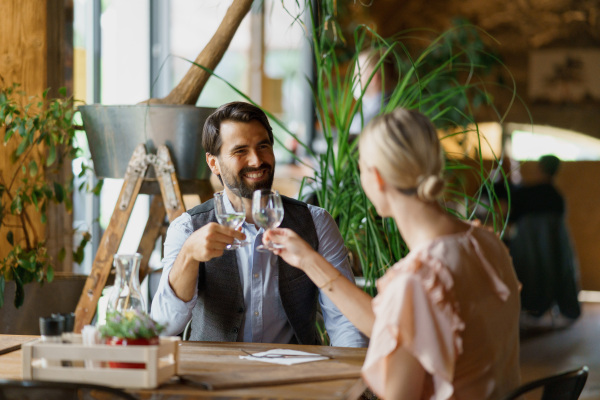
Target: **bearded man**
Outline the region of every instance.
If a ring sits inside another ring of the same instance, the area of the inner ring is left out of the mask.
[[[208,166],[224,185],[224,192],[228,202],[236,201],[232,191],[239,191],[245,206],[246,218],[240,231],[218,224],[212,199],[186,212],[170,224],[164,246],[163,271],[157,292],[152,303],[151,316],[160,323],[168,323],[167,335],[180,334],[191,319],[191,340],[208,341],[320,344],[320,337],[316,329],[317,309],[320,304],[326,329],[332,345],[344,347],[366,347],[366,338],[349,322],[326,296],[302,271],[291,266],[270,252],[257,252],[256,247],[262,243],[263,229],[257,229],[252,218],[252,195],[256,189],[270,189],[273,182],[275,162],[272,129],[266,116],[260,108],[246,102],[232,102],[219,107],[205,122],[202,140]],[[284,218],[280,226],[294,230],[341,272],[341,277],[354,281],[343,240],[333,219],[325,210],[282,196]],[[249,241],[252,245],[230,250],[225,248],[236,240]]]

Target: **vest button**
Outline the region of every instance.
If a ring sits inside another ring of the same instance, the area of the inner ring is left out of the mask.
[[[239,328],[235,327],[234,329],[233,327],[233,333],[238,333],[239,332]]]
[[[238,313],[243,313],[244,312],[244,308],[242,307],[241,306],[238,310]]]

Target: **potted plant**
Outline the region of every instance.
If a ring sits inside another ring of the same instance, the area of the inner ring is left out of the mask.
[[[74,123],[75,108],[73,98],[65,96],[65,89],[60,90],[61,98],[49,99],[47,89],[40,98],[30,97],[18,90],[19,84],[6,85],[0,76],[0,131],[4,145],[14,149],[10,155],[9,166],[4,174],[0,174],[0,265],[0,309],[3,305],[6,282],[15,281],[14,305],[18,308],[24,304],[25,284],[36,281],[40,283],[51,282],[54,277],[54,265],[65,258],[64,248],[58,253],[58,259],[53,259],[49,256],[46,242],[40,229],[46,222],[49,205],[53,203],[62,204],[69,213],[72,209],[70,194],[73,190],[71,181],[63,182],[58,171],[78,153],[75,137],[77,132]],[[90,239],[90,233],[82,234],[83,239],[73,253],[75,262],[81,262],[83,258],[83,249]],[[98,193],[99,186],[93,192]]]
[[[132,346],[149,345],[159,345],[159,334],[165,329],[166,325],[161,325],[153,320],[144,312],[134,309],[122,311],[108,311],[106,315],[106,322],[98,328],[101,335],[108,345]],[[132,368],[141,369],[145,368],[145,363],[135,363],[109,362],[110,368]]]

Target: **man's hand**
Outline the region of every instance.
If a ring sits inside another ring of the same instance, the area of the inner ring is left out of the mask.
[[[198,275],[198,262],[205,262],[222,255],[227,245],[233,243],[234,239],[245,240],[246,235],[241,232],[228,227],[223,226],[213,222],[206,225],[201,228],[188,237],[174,263],[169,275],[169,283],[177,297],[183,301],[188,302],[193,298],[196,288],[196,283]]]
[[[197,262],[205,262],[222,255],[227,245],[233,243],[235,238],[242,241],[247,237],[241,232],[212,222],[204,226],[195,232],[187,239],[182,248],[182,252],[184,252],[192,259]]]

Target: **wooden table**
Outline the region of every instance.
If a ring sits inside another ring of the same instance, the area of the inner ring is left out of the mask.
[[[183,383],[176,377],[154,390],[127,390],[140,399],[215,399],[230,398],[248,399],[252,398],[303,399],[358,399],[366,387],[360,376],[360,368],[364,360],[366,349],[332,347],[250,343],[190,342],[182,342],[179,348],[179,358],[178,371],[179,375],[195,375],[206,381],[216,377],[224,385],[246,379],[248,386],[215,390],[208,390],[192,385]],[[245,355],[240,349],[253,353],[275,348],[293,349],[331,356],[329,360],[286,366],[242,359],[238,356]],[[0,355],[0,379],[22,379],[21,366],[21,349]],[[36,336],[18,337],[11,335],[0,335],[0,345],[31,340]],[[259,386],[252,384],[253,377],[261,381],[271,378],[279,383],[263,383]],[[289,383],[301,376],[303,383]],[[337,380],[336,376],[352,376]]]
[[[5,379],[22,379],[21,360],[21,353],[20,348],[21,344],[37,339],[40,336],[20,335],[0,335],[0,378]]]

